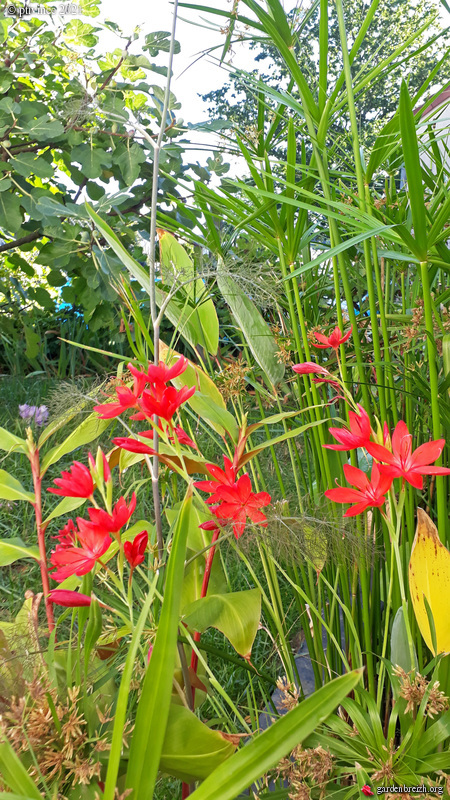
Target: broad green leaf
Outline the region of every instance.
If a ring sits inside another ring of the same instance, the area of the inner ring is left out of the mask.
[[[237,592],[218,595],[209,594],[193,603],[184,610],[183,621],[188,627],[199,632],[203,632],[210,627],[214,627],[223,633],[235,649],[243,657],[249,660],[254,640],[258,629],[261,613],[261,592],[258,588]]]
[[[144,678],[130,749],[126,781],[126,786],[133,789],[133,798],[141,800],[151,799],[153,795],[170,707],[176,652],[186,545],[192,501],[192,490],[189,486],[176,525],[166,571],[166,579],[163,603],[151,659]]]
[[[11,433],[4,428],[0,428],[0,449],[10,452],[13,451],[19,451],[24,453],[28,453],[28,449],[27,444],[25,440]]]
[[[20,207],[20,199],[16,194],[9,192],[0,192],[0,228],[9,233],[16,233],[22,225],[22,213]]]
[[[187,783],[205,779],[212,771],[229,758],[237,748],[218,731],[213,730],[203,723],[199,719],[194,713],[183,706],[171,704],[160,761],[160,769],[163,773],[167,773]]]
[[[40,178],[51,178],[54,174],[54,169],[51,164],[50,164],[40,156],[36,157],[35,154],[25,152],[19,154],[10,160],[10,165],[21,175],[26,178],[29,178],[31,173],[33,173]]]
[[[427,257],[427,244],[426,213],[422,173],[414,116],[411,101],[406,83],[403,80],[400,92],[400,106],[399,111],[403,153],[408,186],[408,193],[413,220],[414,236],[421,261],[425,261]]]
[[[215,403],[211,398],[200,393],[196,392],[189,400],[188,402],[194,412],[211,424],[222,436],[227,431],[235,442],[237,440],[238,428],[236,421],[230,412]]]
[[[266,375],[271,385],[276,385],[281,381],[284,375],[284,366],[276,360],[279,348],[266,323],[253,302],[230,276],[219,272],[217,280],[220,291],[229,306],[246,342],[257,362]]]
[[[64,133],[64,125],[58,120],[52,120],[47,113],[37,118],[30,120],[21,126],[21,130],[35,139],[39,141],[44,141],[58,137]]]
[[[43,800],[43,797],[36,787],[34,780],[29,775],[26,768],[23,764],[6,738],[0,734],[0,774],[3,782],[10,788],[23,800]],[[4,793],[6,797],[13,797],[8,793]]]
[[[99,147],[93,147],[88,144],[82,144],[72,149],[71,156],[72,160],[80,163],[83,174],[88,178],[92,179],[100,177],[104,169],[109,168],[112,162],[111,155]]]
[[[219,342],[219,323],[214,304],[211,299],[201,301],[205,293],[205,285],[201,279],[195,280],[195,268],[192,260],[182,245],[176,240],[174,236],[166,231],[162,231],[159,236],[159,240],[162,276],[164,283],[169,286],[173,283],[175,276],[180,283],[188,282],[181,289],[196,304],[195,315],[201,328],[206,346],[210,353],[216,355]]]
[[[450,553],[440,541],[438,530],[430,518],[423,509],[417,508],[418,523],[412,548],[409,566],[409,579],[410,595],[419,629],[428,647],[436,654],[444,652],[450,654],[450,617],[448,613],[446,604],[442,599],[449,596],[450,586]],[[431,612],[434,623],[437,649],[433,647],[432,635],[426,605],[425,598]]]
[[[42,461],[41,470],[41,475],[44,475],[50,465],[52,465],[65,455],[82,446],[88,444],[99,436],[108,426],[112,420],[104,420],[99,418],[96,411],[87,417],[62,443],[52,448],[45,456]]]
[[[119,166],[121,172],[126,185],[131,186],[139,176],[141,164],[147,159],[144,150],[136,143],[130,145],[127,139],[127,143],[118,146],[113,155],[113,162]]]
[[[6,471],[1,469],[0,470],[0,498],[13,501],[18,500],[27,501],[34,504],[35,498],[34,493],[25,490],[20,482]]]
[[[337,678],[324,686],[272,725],[260,735],[256,737],[208,776],[198,789],[191,795],[192,800],[229,800],[233,800],[256,780],[275,766],[332,714],[335,709],[358,683],[361,677],[361,671],[357,670]]]
[[[36,560],[40,560],[39,549],[35,546],[27,546],[20,537],[16,537],[9,539],[0,539],[0,567],[3,567],[23,558],[32,558]]]

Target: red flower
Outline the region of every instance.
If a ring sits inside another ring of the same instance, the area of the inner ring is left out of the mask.
[[[332,348],[336,351],[338,350],[340,345],[348,341],[352,333],[352,325],[348,332],[344,335],[340,328],[336,326],[334,330],[329,337],[316,332],[314,334],[316,338],[321,344],[312,343],[314,347],[322,349],[327,348]]]
[[[115,533],[119,532],[122,527],[127,524],[133,513],[136,507],[136,496],[133,491],[128,507],[123,496],[117,501],[110,514],[102,509],[90,508],[88,510],[89,517],[92,524],[102,530],[102,532]]]
[[[385,496],[391,485],[393,479],[388,476],[381,474],[377,464],[373,465],[370,482],[367,476],[362,470],[347,464],[344,464],[344,473],[348,482],[358,489],[352,489],[341,487],[325,491],[325,496],[334,502],[343,503],[356,503],[343,515],[346,517],[356,516],[370,507],[379,507],[383,505],[385,501]]]
[[[224,470],[213,464],[207,463],[206,467],[213,480],[203,481],[198,481],[194,483],[195,487],[207,492],[214,493],[218,487],[222,485],[227,486],[234,486],[236,479],[236,470],[233,464],[227,456],[223,456],[224,462]],[[210,498],[211,503],[215,501]]]
[[[52,602],[65,607],[74,607],[72,608],[91,606],[91,597],[76,591],[62,590],[58,590],[54,589],[49,593],[48,598]]]
[[[218,486],[213,496],[220,502],[213,512],[220,522],[233,522],[233,531],[237,540],[243,534],[247,517],[254,523],[267,525],[267,518],[259,509],[271,503],[271,496],[266,492],[253,493],[249,476],[245,473],[232,486],[222,484]],[[208,502],[213,501],[210,497]]]
[[[341,451],[354,449],[359,447],[363,447],[367,448],[371,434],[370,418],[362,406],[358,404],[359,414],[349,411],[350,426],[350,430],[335,428],[330,428],[329,431],[340,444],[338,445],[322,445],[326,448]]]
[[[51,577],[58,582],[61,582],[71,575],[81,576],[91,571],[95,564],[104,554],[108,549],[111,543],[110,536],[79,517],[77,521],[78,525],[77,538],[80,547],[57,545],[50,558],[51,564],[55,568]]]
[[[327,369],[313,362],[304,362],[292,366],[293,371],[297,373],[302,375],[307,374],[330,374]]]
[[[154,416],[170,421],[181,405],[189,399],[195,393],[195,387],[189,388],[184,386],[179,390],[171,386],[167,387],[162,384],[157,384],[150,390],[145,390],[142,395],[139,405],[141,411],[131,417],[134,419],[144,419]]]
[[[127,437],[118,437],[112,440],[113,444],[129,452],[140,453],[151,455],[155,455],[155,450],[139,440]],[[197,450],[197,446],[183,430],[180,426],[174,426],[174,436],[169,436],[169,440],[173,443],[175,436],[181,444],[185,444]],[[153,429],[139,432],[139,436],[153,440]]]
[[[188,360],[184,357],[180,357],[173,366],[169,367],[162,361],[159,362],[159,366],[149,365],[146,372],[140,371],[130,363],[128,364],[128,368],[136,380],[146,383],[167,383],[180,375],[188,368]]]
[[[367,784],[363,786],[361,790],[362,792],[365,796],[372,796],[375,794]]]
[[[63,529],[60,529],[58,535],[51,537],[58,540],[61,547],[66,547],[71,546],[76,544],[77,538],[77,529],[72,519],[69,519]]]
[[[144,443],[136,439],[129,437],[117,437],[112,440],[113,444],[122,449],[128,452],[144,454],[151,455],[155,455],[156,451]]]
[[[421,445],[412,453],[412,437],[404,421],[399,421],[395,428],[392,437],[392,452],[387,448],[372,442],[366,445],[368,452],[379,461],[386,462],[386,465],[381,464],[380,469],[383,475],[388,476],[391,480],[397,477],[402,477],[415,488],[423,489],[423,475],[450,475],[450,469],[438,466],[429,466],[440,456],[445,444],[444,439],[429,442]]]
[[[68,497],[74,497],[87,498],[93,495],[94,487],[94,483],[89,469],[84,465],[76,461],[72,464],[70,472],[62,471],[62,477],[54,480],[54,482],[59,488],[49,488],[48,491],[57,495]]]
[[[110,419],[118,416],[128,409],[137,407],[138,399],[139,394],[143,391],[143,387],[135,386],[136,392],[132,391],[129,387],[124,386],[116,389],[117,402],[108,403],[94,406],[94,411],[96,411],[102,419]]]
[[[148,542],[148,531],[143,531],[134,538],[133,542],[128,541],[124,543],[124,554],[133,571],[136,566],[137,566],[143,562]]]

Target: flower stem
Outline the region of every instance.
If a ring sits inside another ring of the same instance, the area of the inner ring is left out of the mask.
[[[221,530],[217,529],[213,533],[211,542],[211,546],[206,558],[205,572],[204,572],[201,590],[201,598],[206,597],[211,573],[212,566],[216,548],[215,546]],[[193,650],[191,658],[191,668],[196,674],[198,665],[198,656]],[[195,642],[200,642],[201,638],[201,634],[199,632],[195,632],[193,637]],[[195,687],[192,687],[193,703],[195,699]]]
[[[50,591],[48,568],[45,541],[45,533],[46,527],[42,522],[42,479],[40,473],[39,450],[36,448],[30,456],[30,460],[35,496],[34,508],[35,512],[36,525],[39,551],[40,555],[40,567],[42,584],[45,600],[45,606],[49,633],[52,632],[55,626],[53,610],[53,605],[48,596]]]

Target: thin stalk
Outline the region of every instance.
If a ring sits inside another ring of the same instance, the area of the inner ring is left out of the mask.
[[[156,261],[155,257],[156,247],[156,226],[160,154],[166,127],[166,121],[169,104],[173,59],[175,48],[175,34],[177,18],[178,0],[174,0],[172,28],[168,62],[168,70],[160,128],[157,139],[153,144],[153,165],[152,188],[150,223],[150,236],[148,258],[150,286],[150,310],[153,327],[154,343],[154,365],[159,366],[160,320],[157,309],[156,296]],[[154,454],[151,466],[152,490],[153,495],[156,533],[159,559],[162,560],[164,552],[164,543],[162,529],[162,522],[159,486],[159,457]],[[158,418],[154,417],[155,428],[153,440],[153,448],[157,454],[159,449]]]
[[[45,540],[45,534],[46,526],[42,524],[42,479],[40,473],[40,467],[39,450],[36,448],[29,458],[32,472],[33,483],[35,495],[35,502],[33,503],[35,514],[38,543],[40,558],[39,564],[40,566],[41,578],[45,601],[45,606],[49,633],[52,632],[55,626],[53,610],[53,605],[49,597],[50,589]]]
[[[437,439],[441,438],[441,427],[438,397],[438,373],[436,361],[436,351],[433,326],[433,315],[430,282],[428,268],[428,263],[425,261],[420,264],[424,306],[425,322],[427,337],[427,347],[429,366],[429,373],[431,400],[431,407],[433,438]],[[445,532],[448,521],[448,516],[446,508],[445,485],[445,481],[436,481],[438,530]],[[442,463],[441,457],[436,461],[437,465]]]

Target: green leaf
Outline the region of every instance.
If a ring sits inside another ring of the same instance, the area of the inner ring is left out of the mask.
[[[46,518],[43,522],[43,525],[47,525],[50,521],[56,518],[70,513],[80,507],[84,503],[86,502],[86,498],[81,498],[65,497],[59,502],[55,508]]]
[[[26,341],[26,346],[25,355],[28,359],[33,360],[36,358],[40,351],[40,346],[41,342],[40,335],[35,331],[28,327],[24,326],[25,337]]]
[[[64,133],[64,126],[59,120],[51,120],[48,114],[44,114],[36,119],[32,119],[24,124],[21,128],[23,132],[40,141],[44,141],[59,137]]]
[[[11,433],[4,428],[0,428],[0,449],[10,452],[11,451],[20,451],[24,453],[28,453],[28,448],[27,444],[25,440]]]
[[[113,800],[116,796],[116,788],[123,745],[123,732],[126,721],[128,698],[135,665],[136,657],[144,627],[147,621],[156,586],[159,575],[155,575],[144,602],[130,642],[118,693],[114,717],[114,724],[110,750],[108,760],[108,765],[103,800]]]
[[[146,156],[144,151],[136,142],[130,146],[128,140],[127,144],[123,144],[118,146],[113,155],[113,162],[119,166],[124,181],[130,186],[134,183],[139,176],[140,170],[140,165],[146,161]]]
[[[20,199],[16,194],[9,192],[0,192],[0,228],[9,233],[16,233],[22,225],[22,213],[20,207]]]
[[[4,539],[0,540],[0,567],[6,566],[15,562],[23,558],[32,558],[39,561],[40,557],[38,547],[34,546],[28,547],[18,536],[10,539]]]
[[[424,189],[421,176],[422,172],[414,116],[411,101],[406,83],[403,80],[400,92],[400,127],[403,151],[408,187],[408,194],[412,213],[414,232],[419,258],[423,261],[427,260],[427,245],[426,212],[424,194]]]
[[[40,178],[51,178],[54,174],[54,167],[46,161],[40,156],[36,157],[33,153],[24,152],[19,154],[10,160],[10,165],[21,175],[26,178],[29,178],[31,173],[33,173]]]
[[[161,52],[169,52],[170,48],[171,35],[170,32],[162,31],[156,31],[146,35],[145,40],[145,44],[143,45],[143,49],[149,52],[150,57],[154,58]],[[174,53],[180,53],[180,44],[176,40]]]
[[[150,284],[148,272],[131,256],[112,230],[91,207],[87,202],[85,206],[89,215],[110,246],[134,279],[138,282],[150,297]],[[165,314],[182,336],[194,347],[204,341],[201,332],[196,325],[191,312],[186,313],[185,309],[173,300],[166,307]],[[166,301],[167,294],[155,286],[156,301],[159,307]]]
[[[126,788],[133,788],[133,797],[140,800],[149,800],[153,795],[170,707],[177,641],[187,536],[192,502],[192,489],[189,485],[175,529],[167,567],[163,603],[151,659],[144,678],[130,749],[126,781]]]
[[[226,431],[230,434],[235,442],[238,434],[238,427],[235,419],[232,414],[222,407],[217,405],[209,396],[204,395],[197,391],[188,401],[189,404],[193,411],[212,425],[222,435]]]
[[[25,490],[21,483],[11,475],[7,471],[0,469],[0,498],[13,501],[18,500],[27,501],[33,503],[35,502],[35,497],[34,493]]]
[[[162,772],[167,773],[187,783],[205,779],[211,772],[230,757],[237,748],[218,731],[213,730],[199,720],[195,714],[183,706],[172,704],[170,708],[159,767]]]
[[[52,448],[45,456],[42,461],[41,468],[41,476],[45,474],[49,466],[55,463],[65,455],[80,447],[89,443],[101,435],[111,422],[111,420],[103,420],[99,418],[96,411],[87,417],[62,443]]]
[[[202,280],[195,278],[195,268],[192,260],[184,248],[171,233],[164,231],[159,238],[162,276],[165,285],[171,285],[176,275],[180,283],[189,282],[182,287],[182,291],[195,303],[195,317],[198,321],[207,347],[210,353],[216,355],[219,342],[219,323],[214,304],[211,299],[202,300],[205,294],[205,286]]]
[[[271,385],[276,385],[281,381],[284,375],[284,366],[276,360],[279,348],[266,323],[255,305],[234,280],[229,276],[219,272],[217,282],[221,292],[232,312],[247,344],[257,362],[266,375]]]
[[[202,633],[210,627],[214,627],[223,633],[235,649],[242,657],[249,659],[260,621],[261,611],[261,592],[258,588],[220,595],[208,595],[197,600],[185,609],[183,619],[184,623],[190,628]]]
[[[321,688],[258,736],[210,774],[201,785],[191,796],[192,800],[231,800],[235,800],[238,794],[248,788],[257,779],[274,767],[300,743],[310,735],[326,719],[357,684],[361,677],[361,671],[357,670],[335,679]]]
[[[103,149],[98,147],[94,148],[88,144],[83,144],[73,148],[71,155],[72,160],[80,163],[83,174],[88,178],[92,179],[100,177],[104,169],[110,167],[112,163],[112,159],[111,154],[107,153]]]
[[[12,747],[5,737],[0,736],[0,772],[2,781],[18,795],[23,800],[43,800],[43,797],[36,787],[34,782]],[[13,797],[9,793],[5,793],[6,798]]]
[[[399,666],[407,672],[411,671],[411,658],[409,648],[408,637],[403,614],[403,609],[401,606],[396,613],[392,627],[391,640],[391,663],[395,666]],[[417,657],[414,649],[415,661],[415,667],[418,668]]]

